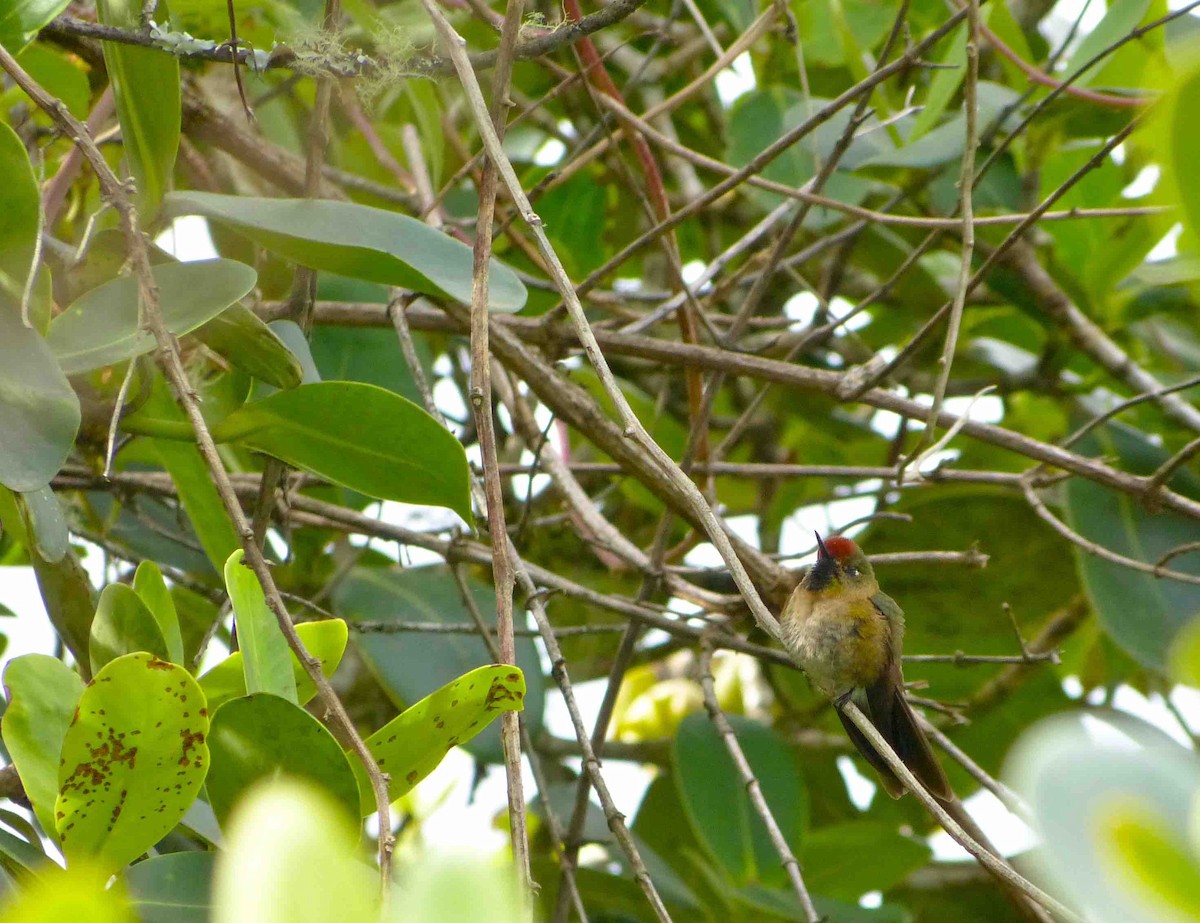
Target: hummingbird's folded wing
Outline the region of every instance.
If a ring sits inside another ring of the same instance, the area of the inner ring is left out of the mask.
[[[865,690],[870,709],[869,714],[872,721],[900,758],[929,792],[941,801],[948,801],[954,797],[948,781],[904,694],[904,684],[899,662],[893,661],[880,679]]]

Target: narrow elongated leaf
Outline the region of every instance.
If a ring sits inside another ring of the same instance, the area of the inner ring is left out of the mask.
[[[31,538],[39,555],[50,564],[57,564],[62,561],[69,549],[69,533],[59,500],[50,487],[46,486],[38,490],[20,493],[16,496]]]
[[[332,676],[340,662],[346,646],[348,635],[346,623],[340,619],[297,624],[296,630],[307,651],[320,661],[323,674],[327,677]],[[231,699],[247,695],[247,690],[242,651],[236,651],[200,677],[199,681],[208,699],[210,710],[215,710]],[[296,685],[298,704],[305,705],[316,693],[315,685],[294,654],[289,650],[292,672]]]
[[[910,143],[929,131],[938,122],[963,80],[966,70],[966,50],[968,31],[965,23],[959,25],[952,33],[939,60],[940,67],[932,76],[922,111],[917,115],[908,139]]]
[[[14,54],[35,37],[37,32],[65,9],[71,0],[7,0],[0,10],[0,43]]]
[[[204,695],[192,677],[183,669],[146,653],[133,653],[111,661],[85,690],[63,744],[56,815],[64,853],[70,863],[83,858],[111,872],[123,867],[161,839],[183,817],[201,787],[210,762],[206,742],[209,723]]]
[[[123,877],[131,899],[131,903],[141,923],[208,923],[211,903],[211,883],[215,854],[211,852],[189,851],[156,856],[128,868]]]
[[[225,580],[235,614],[245,679],[246,688],[250,693],[267,692],[284,698],[293,704],[297,703],[296,682],[291,669],[291,652],[275,616],[267,606],[264,593],[257,577],[250,568],[242,563],[244,552],[239,548],[228,559],[224,568]]]
[[[347,756],[327,729],[315,718],[299,706],[273,695],[259,693],[229,701],[214,713],[208,741],[213,763],[205,785],[208,799],[219,822],[224,827],[233,808],[244,792],[260,780],[285,775],[307,780],[325,791],[353,818],[358,818],[359,790]]]
[[[95,609],[95,596],[91,583],[74,550],[69,545],[61,560],[52,564],[40,555],[37,541],[31,536],[28,523],[23,515],[16,494],[0,486],[0,524],[7,533],[24,544],[36,576],[40,593],[50,622],[78,664],[85,679],[90,677],[89,654],[90,627]]]
[[[47,342],[64,372],[74,374],[102,367],[148,352],[154,348],[153,335],[139,328],[137,283],[126,275],[86,292],[51,324]],[[258,276],[250,266],[231,260],[220,259],[186,263],[165,263],[152,268],[159,291],[160,305],[167,328],[177,335],[188,333],[224,311],[253,288]]]
[[[1127,35],[1146,15],[1152,4],[1152,0],[1125,0],[1119,3],[1110,3],[1102,20],[1086,34],[1075,50],[1060,79],[1071,79],[1095,55]],[[1074,84],[1084,87],[1091,85],[1104,69],[1104,64],[1097,64],[1076,80]]]
[[[311,268],[435,295],[447,295],[465,304],[470,302],[473,259],[470,247],[408,216],[355,203],[310,199],[265,199],[189,191],[169,194],[163,206],[170,215],[199,214],[227,226],[285,258]],[[497,260],[491,260],[488,310],[509,313],[522,309],[527,292],[515,273]]]
[[[114,93],[125,153],[136,186],[139,209],[148,218],[153,216],[170,184],[179,144],[181,125],[181,84],[178,58],[160,51],[112,42],[102,43],[106,67]],[[137,0],[98,0],[97,11],[100,21],[106,25],[136,30],[140,28],[142,4]],[[159,15],[165,17],[166,11],[160,6]]]
[[[239,546],[239,539],[225,510],[207,467],[197,447],[191,443],[165,439],[152,439],[153,450],[175,483],[184,510],[215,572],[219,572],[228,558]],[[184,423],[187,419],[172,397],[163,375],[156,375],[150,395],[142,409],[158,418]]]
[[[144,651],[168,660],[167,646],[159,623],[136,592],[127,585],[114,583],[106,586],[101,594],[95,617],[91,625],[90,658],[92,672],[97,672],[105,665],[120,656],[138,651]]]
[[[39,822],[48,834],[55,834],[54,804],[57,796],[59,760],[64,738],[83,689],[83,683],[77,673],[60,660],[43,654],[29,654],[13,659],[4,670],[4,684],[8,703],[1,726],[4,741]]]
[[[38,229],[39,197],[37,182],[29,156],[23,143],[8,124],[0,122],[0,174],[6,178],[0,189],[0,214],[4,214],[4,221],[0,223],[0,252],[16,250],[26,254],[25,268],[30,269],[30,257]],[[4,39],[5,20],[15,12],[11,9],[0,13],[0,42],[8,44]],[[22,285],[26,279],[22,277],[14,281]]]
[[[46,562],[37,552],[31,555],[40,593],[51,623],[76,661],[86,680],[91,674],[89,663],[90,627],[95,612],[96,596],[88,575],[75,551],[71,549],[59,563]]]
[[[182,666],[185,665],[183,643],[178,617],[175,606],[158,565],[152,561],[147,560],[140,563],[134,575],[133,589],[153,616],[160,629],[171,661]]]
[[[1193,235],[1200,235],[1200,180],[1194,167],[1195,146],[1200,142],[1200,124],[1195,116],[1200,100],[1200,63],[1193,66],[1179,76],[1161,107],[1158,128],[1162,138],[1165,172],[1170,189],[1165,200],[1181,205],[1183,220]]]
[[[381,770],[390,775],[389,794],[393,800],[405,794],[437,767],[450,749],[468,740],[488,725],[503,711],[520,711],[524,708],[525,680],[519,668],[501,664],[481,667],[462,676],[416,703],[369,737],[366,742]],[[375,810],[374,795],[361,764],[354,760],[352,765],[358,778],[362,812],[365,816]]]
[[[22,324],[18,303],[0,291],[0,434],[0,484],[14,491],[36,491],[47,485],[70,453],[81,418],[79,401],[45,341],[37,332]]]
[[[382,388],[354,382],[318,382],[279,392],[239,408],[214,427],[213,435],[219,442],[231,441],[270,455],[342,485],[377,498],[448,507],[470,522],[469,470],[463,446],[422,408]]]

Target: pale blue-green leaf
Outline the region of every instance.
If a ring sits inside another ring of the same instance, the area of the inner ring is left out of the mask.
[[[447,295],[467,305],[471,299],[473,255],[470,247],[412,217],[355,203],[312,199],[275,199],[242,197],[190,191],[170,194],[163,205],[170,215],[199,214],[226,225],[285,258],[311,268],[437,295]],[[491,262],[488,309],[495,312],[512,313],[524,307],[527,290],[513,271],[496,259]]]
[[[211,852],[187,851],[154,856],[129,868],[122,876],[129,892],[132,906],[141,923],[208,923],[211,903],[210,893],[215,854]]]
[[[155,345],[152,333],[138,329],[138,283],[131,277],[120,277],[87,292],[51,323],[48,342],[63,371],[73,374],[103,367],[150,351]],[[160,307],[168,330],[177,335],[188,333],[222,312],[249,292],[258,276],[250,266],[231,260],[219,259],[187,263],[167,263],[154,266],[152,271],[159,290]]]
[[[70,453],[81,418],[79,401],[45,341],[37,332],[22,323],[17,302],[0,292],[0,434],[0,484],[14,491],[36,491],[46,486]]]
[[[48,563],[57,564],[63,559],[69,548],[69,532],[60,502],[50,487],[46,486],[35,491],[24,492],[17,495],[38,554]]]
[[[55,836],[54,806],[58,788],[58,767],[63,741],[84,685],[78,674],[59,659],[42,654],[28,654],[11,660],[4,672],[4,686],[8,702],[0,728],[6,746],[39,822],[49,835]]]

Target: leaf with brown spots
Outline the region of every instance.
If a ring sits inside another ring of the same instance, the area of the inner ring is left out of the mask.
[[[367,739],[366,743],[382,769],[390,775],[389,794],[392,800],[401,797],[437,767],[449,749],[469,740],[486,727],[503,711],[521,711],[523,707],[526,689],[523,675],[519,669],[505,665],[491,665],[472,670],[417,702]],[[375,808],[374,796],[360,762],[351,760],[358,780],[362,814],[370,814]]]
[[[177,825],[195,799],[208,771],[209,755],[206,739],[209,730],[204,693],[186,670],[139,651],[110,661],[83,692],[76,715],[65,735],[58,773],[58,796],[55,808],[57,828],[68,863],[84,859],[112,872],[133,861]]]

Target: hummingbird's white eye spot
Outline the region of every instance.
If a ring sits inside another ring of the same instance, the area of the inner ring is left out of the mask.
[[[846,575],[853,578],[859,576],[859,570],[854,566],[850,566],[845,569]]]

